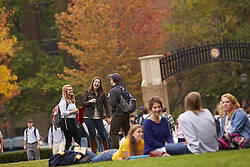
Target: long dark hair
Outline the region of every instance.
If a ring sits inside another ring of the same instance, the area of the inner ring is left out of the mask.
[[[142,155],[141,154],[143,153],[138,152],[140,151],[136,149],[138,148],[137,146],[138,144],[133,136],[134,132],[138,129],[140,128],[143,129],[143,127],[141,125],[137,124],[135,125],[133,125],[132,128],[131,126],[127,136],[129,138],[130,146],[130,156]]]
[[[102,81],[100,77],[94,77],[89,88],[89,92],[92,91],[94,92],[93,84],[96,79],[98,79],[100,82],[100,86],[97,91],[98,95],[103,95],[104,93],[102,85]]]

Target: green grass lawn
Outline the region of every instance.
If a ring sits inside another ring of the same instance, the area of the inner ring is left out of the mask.
[[[135,160],[123,161],[113,161],[96,163],[80,164],[72,166],[74,167],[116,167],[114,166],[121,167],[177,167],[250,167],[250,149],[241,149],[243,150],[227,151],[223,151],[215,153],[209,153],[197,155],[187,155],[167,157],[155,158],[148,158]],[[48,166],[48,160],[39,160],[41,161],[24,162],[4,164],[0,164],[0,167],[4,166],[19,167],[43,167]]]

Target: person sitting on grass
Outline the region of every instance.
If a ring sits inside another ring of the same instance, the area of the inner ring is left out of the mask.
[[[211,113],[208,109],[202,109],[201,106],[201,97],[199,93],[197,92],[190,92],[185,98],[185,112],[181,114],[178,118],[180,129],[182,131],[186,141],[185,143],[169,144],[166,145],[166,149],[169,154],[171,155],[186,154],[191,153],[196,154],[208,152],[216,152],[218,149],[217,143],[217,139],[216,126],[215,121]]]
[[[229,149],[242,148],[246,148],[250,147],[250,124],[246,113],[241,109],[239,104],[236,98],[232,95],[228,93],[223,95],[222,94],[221,101],[222,109],[225,114],[221,119],[221,132],[223,136],[220,138],[218,143],[220,149]]]
[[[166,153],[165,144],[169,143],[173,143],[173,138],[170,132],[170,130],[168,122],[164,117],[161,117],[163,105],[161,99],[158,97],[153,97],[148,103],[149,108],[150,112],[150,116],[149,118],[144,120],[143,124],[144,136],[144,142],[145,140],[144,149],[145,147],[144,154],[146,155],[150,153],[152,151],[159,151],[163,153]]]
[[[87,150],[86,153],[89,157],[90,155],[90,161],[93,162],[107,161],[116,160],[123,160],[127,159],[132,156],[143,155],[144,148],[143,131],[142,126],[137,124],[131,127],[126,138],[122,143],[117,151],[117,149],[112,149],[105,151],[99,155],[96,155],[96,154],[92,152]]]

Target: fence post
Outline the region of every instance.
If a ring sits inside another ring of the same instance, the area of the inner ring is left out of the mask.
[[[150,56],[146,56],[138,58],[140,60],[142,77],[142,81],[141,85],[142,91],[143,103],[145,107],[148,107],[148,102],[153,96],[157,96],[161,98],[163,101],[163,106],[167,108],[167,112],[169,112],[169,107],[167,89],[167,83],[166,81],[162,82],[161,76],[160,63],[160,59],[164,56],[162,55],[148,55]]]

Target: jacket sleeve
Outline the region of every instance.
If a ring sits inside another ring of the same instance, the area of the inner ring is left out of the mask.
[[[188,144],[192,149],[192,153],[199,153],[198,148],[199,150],[199,141],[194,130],[192,123],[185,118],[184,118],[180,116],[178,119],[179,123],[180,129],[183,133],[185,138],[188,143]]]
[[[243,127],[246,121],[248,121],[248,119],[246,113],[243,111],[239,110],[237,111],[236,112],[234,118],[231,123],[232,127],[231,133],[239,133]]]
[[[149,122],[145,120],[143,124],[144,139],[145,143],[143,144],[148,143],[150,147],[155,148],[159,148],[164,147],[164,144],[163,144],[159,142],[153,138],[153,133],[152,129],[151,124],[147,123]]]
[[[36,133],[35,131],[37,139],[38,140],[40,140],[40,136],[39,131],[36,127]]]
[[[84,107],[86,107],[90,105],[91,104],[87,101],[89,101],[88,96],[88,90],[84,92],[82,99],[82,103]]]
[[[121,89],[116,87],[112,89],[111,89],[110,93],[109,102],[111,106],[111,107],[116,108],[118,104],[118,102],[120,99],[121,94],[120,90]]]
[[[51,145],[52,143],[52,139],[51,128],[53,127],[50,127],[48,133],[48,144]]]
[[[104,94],[103,101],[103,103],[105,111],[107,117],[110,117],[110,110],[108,105],[107,98],[106,94]]]
[[[66,106],[66,100],[61,100],[59,104],[59,107],[62,115],[66,117],[67,116],[70,114],[70,111],[67,111]]]
[[[166,133],[166,141],[169,143],[174,143],[173,138],[170,132],[170,128],[167,120],[166,121],[166,128],[167,126]]]

